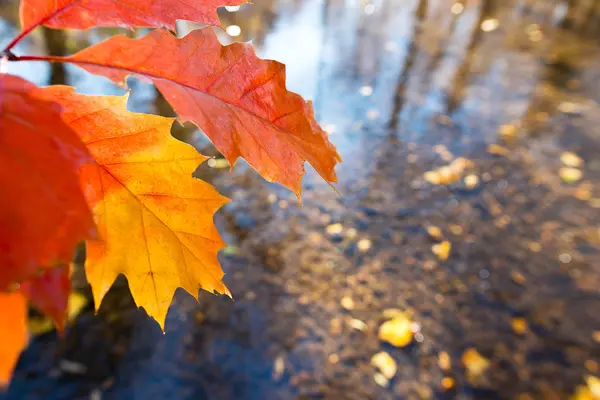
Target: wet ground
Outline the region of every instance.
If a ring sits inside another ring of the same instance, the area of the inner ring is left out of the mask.
[[[544,25],[537,15],[521,18],[510,8],[495,10],[499,26],[473,40],[469,31],[477,20],[476,10],[469,8],[454,21],[445,1],[431,1],[421,27],[415,25],[415,2],[384,0],[368,4],[355,1],[298,0],[279,3],[266,1],[223,16],[226,23],[240,25],[243,39],[254,38],[262,56],[288,63],[288,87],[315,101],[317,115],[343,157],[337,194],[309,171],[301,207],[290,192],[265,182],[241,162],[230,175],[227,168],[200,167],[197,174],[234,200],[217,215],[218,226],[230,245],[220,256],[235,302],[201,292],[199,304],[179,290],[167,318],[165,336],[143,311],[135,309],[123,279],[116,284],[96,317],[88,308],[61,340],[53,332],[37,337],[21,358],[13,382],[1,399],[401,399],[406,398],[565,399],[575,392],[586,376],[599,376],[600,353],[600,48],[593,41]],[[396,348],[379,340],[377,332],[392,308],[410,313],[415,337],[409,346]],[[370,358],[381,350],[390,354],[399,368],[390,381],[380,380]],[[161,109],[150,87],[140,86],[131,103],[135,110]],[[567,150],[582,159],[580,181],[561,173]],[[68,69],[69,82],[90,93],[105,84]],[[470,160],[464,172],[427,174],[461,157]],[[473,349],[490,363],[477,374],[463,355]],[[47,83],[48,71],[34,65],[21,72],[41,84]],[[443,240],[452,244],[446,261],[436,251]],[[185,136],[201,148],[208,146],[199,133]],[[464,82],[456,77],[456,71],[466,71]]]

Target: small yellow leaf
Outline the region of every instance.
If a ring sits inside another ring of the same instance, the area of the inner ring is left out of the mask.
[[[516,317],[511,319],[511,326],[513,330],[516,334],[521,335],[525,334],[527,332],[528,326],[527,322],[524,318]]]
[[[508,156],[511,152],[506,148],[502,146],[495,144],[490,144],[487,149],[488,153],[495,155],[502,156]]]
[[[469,175],[467,175],[464,179],[465,186],[469,189],[472,189],[478,186],[479,182],[479,178],[477,175],[471,174]]]
[[[517,284],[521,285],[525,283],[526,282],[526,278],[519,272],[518,271],[515,271],[511,272],[511,279]]]
[[[514,125],[508,124],[504,124],[506,125],[501,125],[499,129],[499,134],[504,137],[509,138],[511,138],[515,136],[516,132],[516,128]]]
[[[443,166],[435,170],[429,171],[424,174],[424,179],[432,184],[447,185],[455,182],[461,179],[466,169],[472,167],[473,163],[469,160],[462,157],[459,157],[447,166]]]
[[[563,152],[560,157],[561,162],[566,166],[575,168],[580,167],[583,165],[583,161],[579,156],[572,152]]]
[[[379,333],[379,339],[389,343],[396,347],[404,347],[411,343],[413,339],[412,322],[405,314],[403,314],[394,317],[394,318],[385,322],[380,326]]]
[[[366,331],[368,327],[365,322],[355,318],[354,318],[349,321],[350,328],[351,327],[362,332]]]
[[[448,241],[443,241],[442,243],[436,244],[432,246],[432,251],[441,261],[445,261],[448,259],[451,249],[451,243]]]
[[[477,352],[477,350],[473,348],[469,348],[463,353],[462,357],[462,361],[467,371],[468,375],[470,379],[476,379],[482,376],[489,367],[490,365],[490,361]]]
[[[355,306],[355,304],[352,298],[348,296],[344,296],[346,297],[343,297],[340,303],[343,308],[347,310],[353,310]]]
[[[397,371],[397,363],[388,353],[384,352],[379,352],[371,357],[371,364],[377,368],[386,379],[391,380],[395,375]]]
[[[433,239],[437,240],[441,240],[443,239],[443,235],[441,230],[439,227],[435,226],[431,226],[427,227],[427,232],[429,236]]]
[[[442,370],[446,371],[450,370],[451,366],[451,359],[448,353],[444,351],[443,351],[439,353],[438,358],[438,365]]]
[[[562,180],[566,183],[573,183],[577,182],[582,179],[583,175],[582,171],[576,168],[568,167],[563,167],[559,169],[559,174]]]
[[[453,379],[449,377],[444,377],[441,382],[442,386],[445,390],[448,390],[454,387],[455,383],[454,379]]]
[[[343,225],[339,223],[335,223],[328,226],[327,225],[326,231],[328,234],[333,235],[340,234],[343,230]]]
[[[366,252],[371,248],[372,244],[371,240],[367,239],[361,239],[357,244],[357,246],[358,250],[362,252]]]
[[[389,386],[389,381],[383,374],[379,373],[375,373],[373,377],[375,382],[380,386],[385,388]]]
[[[596,377],[592,376],[587,376],[585,379],[586,385],[582,385],[578,386],[577,390],[573,396],[571,396],[570,400],[600,400],[600,379]]]

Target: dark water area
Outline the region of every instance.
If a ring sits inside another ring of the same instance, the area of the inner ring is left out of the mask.
[[[260,56],[286,63],[288,88],[314,101],[317,117],[344,160],[337,170],[340,181],[334,192],[307,165],[302,207],[291,192],[263,180],[242,161],[232,170],[204,164],[195,173],[233,200],[216,215],[217,226],[229,245],[219,256],[235,301],[201,292],[198,302],[179,289],[167,317],[166,334],[132,301],[124,279],[119,279],[95,316],[91,302],[62,339],[52,332],[35,337],[20,359],[12,383],[0,399],[562,399],[581,393],[588,377],[600,377],[600,49],[597,36],[561,21],[561,2],[501,1],[464,2],[389,0],[263,0],[234,11],[219,10],[227,31],[219,34],[223,42],[252,40]],[[42,86],[56,81],[57,76],[86,94],[120,94],[124,91],[71,65],[61,71],[44,64],[14,63],[8,69]],[[406,347],[394,347],[380,340],[377,333],[392,309],[410,313],[413,340]],[[132,79],[129,106],[133,111],[171,113],[152,86]],[[70,53],[117,31],[100,29],[87,32],[68,31],[55,50]],[[201,132],[188,125],[173,133],[210,155],[220,156]],[[14,7],[1,7],[0,46],[15,34]],[[385,379],[370,359],[379,352],[387,352],[398,367],[393,377]],[[15,52],[45,54],[47,33],[40,31]],[[577,156],[580,179],[572,178],[567,153]],[[438,252],[446,240],[450,246],[447,259]],[[182,22],[177,30],[182,34],[195,27]],[[474,349],[484,362],[464,356]]]

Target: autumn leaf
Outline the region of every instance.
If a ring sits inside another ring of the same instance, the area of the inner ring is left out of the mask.
[[[0,388],[6,385],[10,379],[21,352],[27,344],[28,340],[28,335],[26,322],[27,318],[27,303],[25,298],[20,292],[6,293],[0,292]]]
[[[139,39],[116,36],[66,58],[54,58],[54,60],[72,62],[93,73],[103,75],[122,85],[129,74],[135,74],[151,79],[173,107],[182,121],[192,121],[201,128],[232,165],[241,156],[267,180],[279,182],[300,196],[304,162],[308,161],[328,183],[337,182],[334,166],[342,159],[314,118],[312,104],[285,88],[285,66],[275,61],[258,59],[250,43],[237,43],[222,47],[211,27],[194,31],[180,40],[166,30],[155,30]]]
[[[138,0],[21,0],[20,7],[21,25],[25,31],[34,26],[43,25],[53,28],[87,29],[96,26],[119,27],[163,27],[174,29],[176,20],[186,20],[202,24],[219,26],[220,24],[216,10],[220,6],[231,6],[243,4],[247,0]]]
[[[1,74],[0,81],[0,196],[0,291],[8,288],[12,284],[32,277],[39,268],[48,268],[71,260],[76,245],[79,241],[94,237],[95,231],[93,220],[77,179],[77,169],[86,162],[92,162],[91,157],[78,137],[60,118],[61,107],[57,103],[40,99],[36,94],[37,86],[18,77]]]
[[[66,323],[69,296],[71,287],[69,266],[68,264],[45,271],[39,276],[21,283],[20,290],[38,310],[52,319],[58,331],[63,331]]]
[[[96,161],[96,165],[85,165],[80,172],[85,195],[92,209],[102,240],[87,242],[86,274],[91,285],[97,308],[117,276],[122,272],[127,277],[134,300],[164,327],[164,321],[175,290],[180,286],[196,297],[199,288],[214,292],[230,294],[222,281],[223,274],[217,259],[217,253],[224,245],[213,222],[213,214],[228,200],[216,192],[212,186],[191,176],[199,164],[207,159],[190,146],[173,138],[169,132],[173,119],[152,115],[132,113],[126,110],[127,97],[86,96],[75,93],[71,87],[54,86],[43,90],[46,96],[65,105],[63,118],[85,143]]]

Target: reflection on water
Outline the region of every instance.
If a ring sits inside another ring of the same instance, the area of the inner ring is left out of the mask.
[[[163,337],[123,292],[115,292],[97,319],[86,313],[63,344],[54,337],[41,337],[23,357],[7,398],[18,398],[24,393],[40,393],[49,398],[87,396],[91,391],[112,398],[330,398],[341,399],[390,398],[568,398],[586,375],[598,375],[600,319],[591,311],[600,308],[599,236],[600,178],[598,125],[600,121],[600,50],[590,39],[598,29],[597,2],[583,1],[569,10],[566,1],[420,0],[266,0],[219,12],[228,33],[219,32],[222,43],[252,40],[260,56],[287,63],[287,87],[314,101],[318,118],[345,160],[338,170],[340,197],[310,172],[305,181],[304,207],[299,207],[289,192],[265,183],[241,163],[230,175],[225,168],[200,167],[198,174],[234,200],[219,215],[220,229],[231,245],[222,255],[226,283],[238,297],[234,304],[202,293],[200,305],[180,292],[166,322],[169,333]],[[73,66],[53,70],[43,63],[19,63],[8,70],[41,85],[64,80],[84,93],[120,94],[124,91]],[[66,31],[66,39],[43,29],[16,49],[16,53],[72,53],[119,30],[96,29],[89,32]],[[378,342],[377,330],[390,309],[409,310],[421,336],[405,348],[393,348]],[[131,79],[130,108],[137,111],[173,113],[151,85]],[[582,158],[583,181],[569,184],[560,176],[561,157],[567,150]],[[382,380],[369,360],[380,351],[388,352],[399,366],[394,378]],[[486,372],[473,379],[461,357],[471,347],[490,362]],[[194,127],[187,126],[174,132],[214,156],[216,152]],[[88,371],[79,377],[62,370],[58,358],[84,363]],[[6,43],[16,28],[0,18],[0,43]],[[180,35],[195,27],[183,22],[178,25]],[[438,256],[442,243],[449,252],[447,261]],[[440,180],[449,184],[432,185],[431,172]]]

